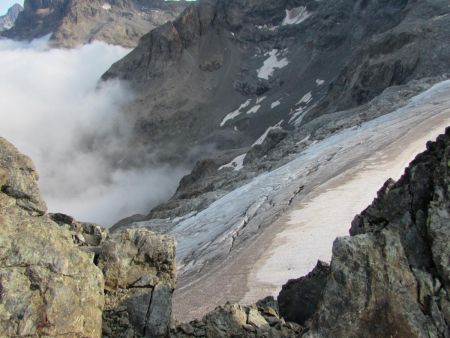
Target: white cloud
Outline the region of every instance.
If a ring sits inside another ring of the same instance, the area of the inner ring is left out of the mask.
[[[184,170],[160,165],[136,167],[128,166],[126,157],[131,126],[118,109],[133,98],[126,85],[118,81],[98,82],[100,76],[111,64],[125,55],[130,50],[97,42],[77,49],[67,50],[46,48],[46,39],[27,44],[0,39],[0,135],[6,138],[34,160],[40,173],[40,185],[51,212],[64,212],[84,221],[94,221],[108,226],[120,218],[136,213],[145,213],[172,194]],[[148,157],[141,162],[146,163]]]

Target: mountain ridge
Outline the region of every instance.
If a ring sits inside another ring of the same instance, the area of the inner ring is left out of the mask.
[[[107,43],[130,48],[135,46],[142,35],[167,21],[172,20],[186,7],[186,2],[155,0],[148,2],[141,0],[51,0],[47,1],[35,0],[25,0],[24,10],[17,19],[16,25],[2,34],[5,37],[18,40],[30,40],[50,34],[50,41],[53,46],[69,48],[77,47],[95,40],[103,41]]]
[[[9,8],[6,14],[2,16],[0,16],[0,32],[10,29],[13,27],[21,11],[23,11],[23,7],[19,4],[14,4],[13,6]]]

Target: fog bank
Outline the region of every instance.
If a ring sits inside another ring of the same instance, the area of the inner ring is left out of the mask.
[[[91,221],[106,225],[110,225],[119,219],[137,213],[147,213],[152,207],[168,198],[173,193],[184,170],[160,165],[143,165],[139,168],[127,166],[128,142],[131,135],[131,126],[125,115],[120,113],[120,107],[132,100],[132,95],[125,84],[118,81],[98,82],[100,77],[112,63],[124,56],[129,50],[97,41],[76,50],[47,49],[47,38],[28,43],[21,43],[0,39],[0,135],[6,138],[34,160],[40,174],[40,186],[51,212],[64,212],[84,221]],[[146,162],[152,155],[147,153],[142,163]]]

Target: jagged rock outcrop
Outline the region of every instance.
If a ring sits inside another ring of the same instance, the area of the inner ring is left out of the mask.
[[[279,305],[280,315],[287,320],[303,325],[316,311],[318,304],[322,301],[323,291],[330,273],[330,269],[329,264],[319,261],[314,269],[307,275],[298,279],[288,281],[282,288],[277,299]]]
[[[439,136],[436,142],[428,142],[427,151],[417,156],[398,182],[388,181],[380,191],[373,204],[354,220],[350,231],[351,237],[338,238],[333,245],[333,255],[330,268],[331,272],[323,291],[323,299],[320,303],[318,311],[312,320],[311,329],[305,337],[379,337],[383,336],[406,337],[449,337],[450,317],[449,287],[450,265],[450,226],[449,217],[450,195],[450,127],[444,135]]]
[[[16,337],[45,336],[50,337],[101,337],[103,294],[103,277],[101,272],[92,262],[90,255],[82,252],[73,244],[71,233],[54,222],[45,214],[46,208],[39,193],[36,181],[38,176],[30,159],[20,153],[7,141],[0,137],[0,248],[0,328],[1,336]]]
[[[143,229],[125,230],[115,235],[103,243],[97,259],[97,264],[103,272],[105,277],[106,302],[104,316],[104,335],[110,337],[166,337],[169,328],[171,319],[171,298],[175,285],[176,276],[174,239],[170,236],[158,235]]]
[[[62,214],[46,214],[46,206],[41,196],[36,182],[38,177],[32,161],[4,139],[0,138],[0,254],[0,335],[10,337],[128,337],[166,337],[170,326],[172,305],[171,300],[176,278],[174,239],[170,236],[156,234],[144,229],[128,230],[112,235],[99,225],[76,221],[73,217]]]
[[[30,158],[20,153],[14,146],[4,139],[0,137],[0,162],[1,192],[15,199],[18,206],[25,209],[35,215],[43,215],[47,209],[46,205],[41,196],[36,182],[38,179],[38,174],[33,163]]]
[[[16,20],[23,8],[20,4],[16,4],[9,8],[6,14],[2,16],[0,16],[0,32],[5,31],[3,30],[11,29],[14,25]]]
[[[219,307],[207,315],[201,320],[197,320],[190,323],[182,324],[177,326],[171,330],[170,337],[177,338],[210,337],[221,337],[225,338],[238,337],[246,338],[263,337],[271,337],[275,338],[288,337],[300,337],[302,332],[302,327],[294,323],[286,322],[279,316],[277,303],[273,298],[269,297],[252,306],[244,307],[239,305],[227,303],[225,306]]]
[[[71,216],[59,213],[54,214],[49,214],[49,217],[55,222],[71,231],[74,243],[80,246],[92,246],[90,247],[100,246],[109,236],[108,230],[94,223],[80,222],[77,221]]]
[[[186,6],[185,1],[173,1],[153,0],[149,1],[137,0],[51,0],[47,1],[37,0],[25,0],[24,11],[20,14],[14,27],[2,34],[6,37],[21,40],[29,40],[51,34],[51,42],[56,46],[72,48],[97,40],[126,47],[134,47],[142,36],[152,29],[168,21],[176,18]]]

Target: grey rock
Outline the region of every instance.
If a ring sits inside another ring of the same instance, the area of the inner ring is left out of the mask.
[[[97,258],[97,264],[103,271],[105,278],[106,298],[105,311],[103,315],[104,323],[104,331],[111,332],[114,337],[165,337],[169,329],[171,318],[172,294],[175,287],[176,276],[175,263],[175,246],[173,237],[163,235],[159,235],[144,229],[133,229],[116,233],[103,242]]]
[[[448,190],[450,180],[449,171],[450,127],[444,135],[439,136],[436,141],[427,143],[427,151],[419,155],[412,162],[398,182],[389,181],[383,186],[373,204],[354,219],[350,232],[352,237],[339,238],[334,242],[330,276],[324,288],[322,300],[306,337],[327,337],[331,335],[339,337],[357,336],[376,337],[384,336],[449,337],[448,304],[448,287],[450,227],[448,220],[448,209],[450,202]]]
[[[300,326],[294,323],[287,323],[279,317],[276,301],[273,298],[269,297],[254,305],[245,307],[235,304],[226,304],[209,313],[201,320],[197,320],[193,321],[188,324],[180,324],[171,329],[170,333],[170,337],[182,338],[193,337],[206,337],[210,338],[217,337],[241,337],[245,338],[256,337],[271,337],[275,338],[288,337],[300,337],[302,330]],[[274,318],[278,318],[277,323],[273,326],[269,324]]]
[[[288,281],[287,284],[283,285],[282,289],[278,296],[278,302],[280,315],[287,320],[303,325],[316,312],[318,304],[322,301],[323,291],[330,274],[330,268],[328,264],[318,261],[316,267],[307,275],[298,279]]]
[[[248,151],[246,156],[244,160],[244,165],[248,164],[255,161],[256,159],[260,159],[267,155],[269,151],[273,149],[284,139],[288,136],[288,132],[280,128],[274,128],[269,131],[261,144],[257,144],[252,146],[250,150]]]
[[[23,8],[20,4],[14,4],[13,6],[9,8],[6,14],[2,16],[0,16],[0,32],[5,31],[3,30],[11,29],[14,25],[16,20]]]
[[[4,139],[0,137],[0,163],[1,191],[15,199],[17,204],[22,208],[27,210],[34,215],[43,215],[47,209],[46,205],[41,196],[38,188],[37,181],[39,177],[35,167],[30,158],[20,153],[14,146]]]

